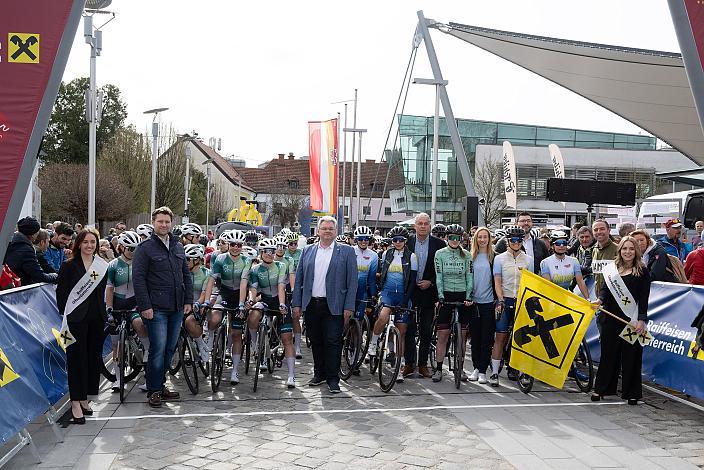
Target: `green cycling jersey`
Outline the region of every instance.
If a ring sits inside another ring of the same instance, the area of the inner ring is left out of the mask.
[[[473,284],[472,262],[470,254],[468,251],[461,248],[454,249],[447,247],[441,249],[436,252],[434,260],[436,275],[436,281],[439,298],[443,301],[444,292],[465,292],[466,300],[472,300]],[[465,254],[462,257],[460,253]]]

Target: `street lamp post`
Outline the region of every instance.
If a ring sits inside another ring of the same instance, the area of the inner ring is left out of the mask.
[[[207,235],[209,228],[209,217],[210,195],[211,197],[210,190],[210,186],[211,170],[210,163],[212,163],[212,159],[209,158],[201,164],[206,166],[206,176],[207,180],[206,199],[206,213],[205,230]]]
[[[190,164],[191,154],[190,141],[186,141],[185,154],[185,165],[184,196],[184,211],[183,222],[184,224],[189,222],[189,210],[190,200],[189,196],[190,180]]]
[[[161,108],[157,108],[145,111],[144,114],[153,114],[152,129],[152,157],[151,180],[150,212],[150,215],[155,210],[156,192],[157,168],[157,156],[158,154],[157,141],[159,130],[159,124],[157,121],[158,114],[169,109],[166,106]]]
[[[361,169],[362,149],[361,145],[362,141],[362,134],[368,131],[367,129],[349,128],[344,128],[343,132],[347,133],[348,132],[353,133],[353,143],[355,142],[354,137],[355,134],[359,134],[358,164],[357,179],[356,204],[357,204],[356,211],[356,216],[355,223],[359,225],[360,215],[360,210],[361,198],[360,194],[361,178]],[[351,209],[352,203],[352,191],[350,194],[350,230],[353,222]],[[354,152],[352,155],[352,166],[354,169]],[[351,186],[353,183],[351,177]]]
[[[437,223],[437,190],[438,168],[439,144],[439,115],[440,93],[440,87],[444,87],[448,84],[447,80],[424,79],[420,78],[414,78],[413,84],[434,85],[436,93],[435,98],[434,130],[433,137],[433,154],[431,180],[431,224]]]

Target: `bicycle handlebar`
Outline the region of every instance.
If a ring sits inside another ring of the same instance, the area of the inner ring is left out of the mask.
[[[464,301],[458,302],[440,301],[441,306],[442,305],[449,306],[464,306]],[[474,302],[472,301],[471,301],[469,302]]]

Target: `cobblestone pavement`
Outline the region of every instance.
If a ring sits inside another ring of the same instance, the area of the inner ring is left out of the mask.
[[[85,425],[66,428],[64,442],[57,444],[49,427],[38,422],[30,427],[43,461],[38,465],[26,448],[5,468],[150,469],[335,468],[486,468],[497,469],[666,468],[670,470],[704,468],[704,412],[647,391],[644,405],[632,407],[615,400],[595,404],[568,384],[564,392],[536,384],[534,392],[524,396],[505,377],[498,389],[474,383],[464,383],[458,392],[449,377],[437,385],[428,379],[410,378],[385,395],[364,367],[361,376],[352,378],[339,395],[331,395],[324,386],[312,388],[303,385],[310,377],[309,356],[298,362],[297,388],[291,391],[284,387],[285,369],[261,377],[259,391],[251,393],[251,377],[242,375],[242,382],[234,388],[224,381],[220,392],[213,394],[202,380],[200,394],[192,396],[179,376],[170,380],[183,398],[156,411],[146,406],[145,395],[133,384],[125,404],[120,405],[117,397],[106,387],[94,405],[97,414]]]

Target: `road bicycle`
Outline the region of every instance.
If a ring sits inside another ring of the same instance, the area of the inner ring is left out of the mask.
[[[342,349],[342,357],[340,363],[340,378],[346,381],[351,377],[355,370],[361,351],[361,322],[353,316],[348,321],[343,330]]]
[[[250,307],[251,309],[262,311],[262,316],[258,329],[258,338],[257,347],[254,355],[255,369],[253,379],[253,393],[257,390],[260,371],[264,362],[269,374],[273,373],[275,367],[282,367],[284,356],[284,348],[278,330],[279,323],[283,314],[279,309],[259,308]]]
[[[173,375],[181,368],[183,376],[190,391],[194,395],[198,394],[199,384],[198,370],[200,369],[205,377],[209,377],[209,364],[202,361],[199,347],[195,340],[190,336],[185,327],[185,317],[180,331],[177,343],[176,352],[178,357],[176,365],[172,362]],[[205,318],[205,314],[201,317],[195,310],[192,314],[197,316],[198,321],[202,324]]]
[[[135,313],[135,310],[112,310],[113,317],[120,317],[122,321],[117,325],[111,324],[103,331],[106,336],[110,334],[110,330],[117,328],[117,374],[113,374],[107,370],[104,361],[101,361],[102,368],[101,372],[106,378],[112,382],[118,382],[120,402],[123,403],[126,395],[125,385],[129,382],[136,378],[143,367],[144,349],[132,326],[131,316]]]
[[[461,382],[464,362],[466,351],[466,343],[459,319],[459,308],[464,306],[464,302],[439,302],[433,324],[433,337],[435,340],[432,357],[435,358],[435,348],[437,345],[437,316],[442,306],[451,306],[453,309],[450,327],[450,333],[446,350],[446,355],[449,359],[449,368],[452,373],[453,371],[455,387],[459,390]],[[435,367],[438,362],[434,362]]]
[[[375,320],[374,316],[376,311],[375,307],[378,303],[378,300],[375,296],[370,299],[359,301],[365,305],[365,307],[363,315],[357,319],[359,323],[359,354],[355,363],[353,372],[358,371],[367,356],[369,346],[373,332],[373,324]]]
[[[381,335],[379,336],[377,346],[377,354],[370,357],[370,370],[372,374],[378,371],[378,378],[381,389],[387,393],[392,389],[398,377],[401,360],[401,338],[399,330],[394,324],[396,314],[404,312],[415,314],[415,309],[411,309],[400,306],[391,306],[380,304],[377,308],[377,317],[379,311],[384,307],[391,309],[389,320]],[[393,348],[392,360],[387,360],[387,357],[391,352]],[[393,345],[390,350],[389,345]]]
[[[221,383],[222,373],[227,361],[227,320],[230,315],[241,316],[245,318],[244,322],[246,323],[246,314],[239,309],[235,309],[224,306],[209,306],[203,307],[204,313],[211,311],[218,311],[222,312],[222,317],[213,334],[213,345],[210,354],[210,376],[211,388],[213,392],[217,392]],[[234,368],[238,364],[233,364]],[[246,350],[249,351],[249,345]]]

